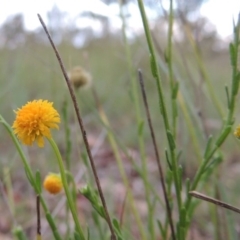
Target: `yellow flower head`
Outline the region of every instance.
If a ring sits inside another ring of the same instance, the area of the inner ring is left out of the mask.
[[[47,191],[52,194],[56,194],[60,192],[61,192],[61,191],[63,187],[62,181],[60,176],[59,174],[49,173],[45,178],[43,185],[46,191]]]
[[[28,103],[21,108],[16,111],[16,118],[13,125],[14,132],[23,143],[27,145],[31,145],[36,140],[39,147],[44,147],[44,137],[51,138],[51,133],[49,129],[54,128],[58,129],[58,123],[60,123],[60,117],[57,111],[52,107],[53,103],[46,100],[35,100]]]
[[[240,125],[238,125],[238,126],[234,132],[234,135],[238,138],[240,139]]]

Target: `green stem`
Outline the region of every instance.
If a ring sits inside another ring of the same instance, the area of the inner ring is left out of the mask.
[[[15,218],[15,207],[14,198],[12,182],[10,172],[10,168],[8,167],[4,167],[3,170],[4,177],[6,185],[7,192],[7,196],[9,204],[9,208],[13,218]]]
[[[107,132],[108,140],[112,148],[114,155],[115,156],[119,171],[125,187],[127,189],[128,195],[129,200],[131,208],[132,208],[133,214],[136,220],[142,239],[146,239],[146,236],[141,219],[137,210],[132,192],[130,188],[128,178],[126,174],[126,172],[122,163],[121,157],[119,152],[117,144],[115,140],[113,132],[110,129],[110,124],[106,115],[103,109],[100,104],[101,103],[98,103],[98,107],[99,115],[103,123],[107,130]]]
[[[12,139],[15,145],[23,163],[28,179],[30,182],[35,191],[36,194],[39,195],[41,204],[44,210],[46,217],[47,215],[51,216],[49,211],[45,202],[41,194],[41,190],[39,189],[37,185],[33,174],[29,164],[17,139],[15,135],[12,130],[11,126],[7,123],[1,115],[0,116],[0,122],[3,123],[4,126],[8,132]],[[48,218],[47,219],[49,224],[54,235],[56,240],[61,240],[61,239],[60,235],[52,218],[52,216],[50,222]]]
[[[198,161],[199,163],[202,159],[200,147],[200,143],[198,141],[194,126],[193,128],[193,124],[191,119],[186,105],[182,94],[179,90],[178,99],[182,113],[183,113],[187,127],[188,131],[189,129],[190,137],[191,137],[194,149],[197,156]]]
[[[60,152],[55,142],[52,138],[50,138],[48,139],[56,155],[58,163],[62,181],[66,196],[68,204],[72,214],[76,227],[76,229],[79,234],[81,238],[81,239],[85,239],[82,228],[81,229],[80,223],[78,219],[77,212],[68,186],[67,176],[66,175],[64,166]]]
[[[203,61],[198,48],[197,47],[196,42],[195,42],[191,33],[187,27],[185,25],[185,28],[188,38],[193,49],[199,69],[201,75],[207,86],[207,87],[210,97],[218,112],[222,118],[224,117],[224,113],[219,102],[217,97],[216,96],[212,85],[209,77],[205,68],[204,61]]]
[[[170,0],[169,15],[168,21],[169,25],[168,34],[168,51],[167,58],[168,72],[170,83],[171,89],[172,95],[171,93],[172,115],[173,120],[172,125],[172,132],[175,139],[176,137],[176,129],[177,111],[177,105],[176,100],[177,94],[175,93],[177,85],[178,84],[174,82],[173,70],[172,61],[173,63],[172,44],[172,40],[173,22],[173,18],[174,20],[173,13],[173,2],[174,1]]]
[[[70,135],[70,130],[68,122],[68,102],[66,97],[65,99],[62,107],[63,123],[65,134],[65,155],[66,167],[67,171],[71,172],[71,161],[70,157],[71,153],[71,145],[72,147]],[[68,235],[69,237],[70,229],[69,212],[69,208],[67,202],[66,204],[66,229],[67,227],[66,234],[66,239]],[[69,182],[69,179],[68,180]]]
[[[223,127],[221,132],[215,143],[214,147],[212,148],[204,159],[196,174],[192,184],[191,187],[191,191],[195,190],[196,189],[199,182],[203,173],[204,173],[206,167],[210,161],[212,157],[217,150],[225,140],[228,136],[231,131],[231,128],[233,124],[233,117],[235,106],[236,97],[238,93],[239,87],[239,73],[237,65],[238,61],[238,57],[239,37],[239,30],[240,26],[239,25],[234,28],[235,32],[235,36],[232,53],[230,50],[230,52],[232,60],[232,77],[231,92],[230,103],[228,107],[228,111],[227,120]],[[188,211],[191,203],[192,198],[189,194],[185,204],[186,210],[187,211]]]
[[[154,49],[153,42],[151,36],[145,11],[144,6],[142,0],[138,0],[138,3],[144,27],[146,37],[149,49],[150,55],[150,59],[152,74],[156,81],[159,99],[160,114],[161,112],[163,119],[166,133],[170,150],[172,163],[173,171],[174,181],[176,192],[178,207],[179,213],[180,213],[182,201],[181,198],[181,186],[179,176],[178,169],[175,152],[175,145],[172,133],[171,134],[170,127],[168,117],[166,109],[164,97],[163,93],[161,79],[158,64]]]
[[[119,0],[120,14],[122,21],[122,32],[124,40],[125,50],[127,61],[128,70],[130,74],[131,84],[132,89],[133,93],[133,99],[135,107],[137,122],[137,126],[140,127],[142,123],[139,100],[138,91],[138,87],[131,58],[131,54],[129,45],[126,34],[126,25],[122,7],[122,0]],[[155,240],[154,221],[153,213],[151,210],[150,192],[148,186],[148,175],[147,166],[144,143],[143,134],[138,131],[138,143],[140,151],[142,167],[142,173],[146,199],[148,207],[149,212],[148,221],[150,232],[151,238]],[[141,236],[146,240],[146,236]]]

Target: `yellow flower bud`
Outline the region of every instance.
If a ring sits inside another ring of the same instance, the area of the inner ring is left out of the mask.
[[[56,194],[60,192],[61,192],[61,191],[63,187],[62,181],[60,176],[59,174],[49,173],[45,178],[43,185],[46,191],[47,191],[52,194]]]
[[[234,135],[238,138],[240,139],[240,125],[238,125],[238,126],[234,132]]]

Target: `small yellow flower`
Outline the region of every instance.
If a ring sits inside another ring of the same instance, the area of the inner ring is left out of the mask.
[[[238,138],[240,138],[240,125],[238,125],[238,126],[234,132],[234,135]]]
[[[63,187],[62,181],[60,176],[59,174],[49,173],[45,178],[43,185],[46,191],[47,191],[52,194],[56,194],[60,192],[61,192],[61,191]]]
[[[60,123],[60,117],[57,111],[52,107],[53,103],[46,100],[40,100],[36,100],[29,102],[21,108],[16,111],[16,118],[13,125],[14,132],[20,140],[26,145],[31,145],[35,140],[40,148],[44,146],[44,137],[51,138],[51,133],[49,129],[54,128],[58,129],[58,123]]]

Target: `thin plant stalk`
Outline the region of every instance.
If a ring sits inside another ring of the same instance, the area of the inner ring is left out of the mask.
[[[65,158],[67,170],[70,172],[71,170],[71,155],[72,145],[71,138],[70,133],[71,135],[70,128],[68,122],[68,103],[67,98],[66,98],[63,103],[62,111],[63,115],[65,136],[65,145],[66,149]]]
[[[15,218],[15,209],[14,198],[12,182],[11,178],[10,171],[9,167],[4,167],[3,170],[4,178],[4,182],[5,180],[7,190],[8,202],[9,208],[12,216]]]
[[[158,151],[156,140],[153,127],[152,125],[150,113],[148,105],[147,98],[144,85],[142,74],[141,70],[138,71],[139,75],[139,79],[142,92],[143,99],[147,117],[148,122],[150,130],[154,148],[156,160],[158,167],[160,177],[160,181],[162,186],[163,192],[164,197],[167,211],[167,215],[169,219],[170,226],[172,235],[172,239],[174,240],[176,239],[175,234],[172,216],[172,213],[171,208],[169,203],[170,203],[165,185],[164,176],[163,170],[161,165],[160,158]]]
[[[37,240],[41,240],[42,239],[41,236],[41,223],[40,208],[40,198],[38,194],[36,197],[36,205],[37,221]]]
[[[218,210],[216,205],[212,205],[214,206],[211,206],[210,211],[211,216],[211,220],[214,226],[214,240],[219,240],[221,237],[221,229],[219,228],[220,224],[220,220],[219,222],[220,219],[218,215]]]
[[[100,117],[104,125],[107,130],[107,136],[115,157],[118,167],[119,171],[125,187],[127,191],[129,200],[130,201],[130,205],[132,209],[134,217],[135,217],[142,239],[146,239],[146,236],[142,222],[136,207],[133,195],[131,190],[126,172],[122,163],[122,161],[117,144],[115,140],[113,132],[110,129],[110,125],[109,121],[101,104],[97,95],[97,93],[95,89],[93,87],[92,91],[95,101],[99,114]]]
[[[131,157],[126,148],[119,140],[116,135],[112,130],[109,123],[108,119],[103,109],[102,109],[105,116],[108,122],[108,124],[105,124],[103,120],[101,118],[98,120],[101,120],[104,126],[107,130],[107,131],[111,132],[111,136],[112,136],[117,148],[121,149],[121,150],[125,155],[131,163],[134,168],[139,175],[143,178],[142,174],[141,167],[140,167],[136,164],[134,159]],[[148,187],[154,195],[159,203],[160,203],[163,207],[164,203],[160,197],[159,196],[156,190],[153,185],[149,184],[148,183]],[[120,150],[116,150],[118,151],[119,161],[121,161],[121,157],[119,151]],[[100,113],[98,116],[99,117]],[[127,179],[127,176],[126,177]]]
[[[178,93],[176,97],[177,97],[178,102],[185,119],[187,126],[188,129],[190,133],[190,136],[192,140],[193,146],[197,155],[197,158],[199,162],[203,159],[202,158],[201,151],[199,146],[200,146],[198,142],[196,130],[196,126],[193,126],[193,124],[190,116],[192,112],[187,108],[189,103],[189,101],[185,101],[181,89],[179,89],[177,93]],[[152,35],[153,37],[154,43],[156,47],[156,49],[161,56],[162,57],[164,57],[164,54],[160,48],[157,41],[154,36],[154,34]],[[179,79],[179,75],[178,77],[174,71],[173,74],[173,78],[177,79],[178,80],[182,83],[183,81],[183,79]],[[183,60],[185,60],[183,55]],[[186,68],[188,67],[186,66],[185,66]],[[163,62],[162,64],[164,64]]]
[[[63,103],[62,110],[63,119],[63,123],[65,135],[65,155],[66,167],[67,171],[71,172],[71,153],[72,145],[70,135],[70,128],[68,122],[68,103],[67,98],[66,98]],[[67,227],[66,234],[66,238],[69,234],[70,232],[70,222],[68,218],[69,218],[69,207],[66,201],[66,229]],[[69,178],[68,181],[69,183]]]
[[[168,73],[170,82],[171,90],[172,94],[171,94],[172,114],[172,133],[175,139],[176,137],[176,129],[177,111],[177,104],[176,100],[177,94],[177,89],[174,89],[177,87],[177,83],[174,81],[173,68],[172,63],[173,65],[173,55],[172,50],[173,46],[172,42],[173,28],[173,18],[174,20],[173,11],[173,1],[171,0],[169,2],[170,6],[169,7],[168,26],[168,38],[167,57]],[[176,90],[176,94],[175,92]]]
[[[81,118],[79,109],[74,91],[70,83],[70,81],[64,66],[62,60],[50,35],[44,22],[39,14],[38,13],[38,17],[41,24],[48,38],[56,56],[68,87],[72,100],[77,117],[80,129],[81,129],[82,134],[84,142],[90,162],[93,173],[97,187],[100,197],[106,216],[106,220],[108,224],[111,234],[111,240],[116,240],[116,235],[115,235],[113,226],[108,212],[106,203],[100,183],[97,173],[96,169],[90,149],[87,137],[86,131],[83,124],[82,118]]]
[[[122,22],[122,34],[124,39],[124,43],[126,56],[128,71],[130,75],[131,83],[131,87],[133,94],[133,100],[135,108],[137,124],[138,128],[143,124],[143,122],[141,118],[140,106],[138,93],[137,80],[135,76],[135,70],[134,70],[131,58],[131,53],[128,41],[126,34],[126,24],[125,17],[123,13],[123,1],[119,0],[120,14],[120,15]],[[150,192],[148,186],[148,174],[146,157],[145,150],[143,135],[142,131],[138,131],[138,143],[140,151],[142,167],[142,174],[145,191],[145,195],[147,203],[149,215],[148,218],[148,223],[150,231],[150,235],[152,239],[155,239],[154,222],[153,209],[151,206],[150,196]]]
[[[53,149],[56,155],[59,167],[61,177],[67,200],[68,204],[74,220],[76,227],[77,232],[78,232],[81,238],[81,239],[85,239],[84,234],[79,221],[76,208],[73,201],[72,196],[69,189],[67,177],[66,175],[64,166],[60,152],[55,142],[52,138],[48,138],[49,142]]]
[[[190,137],[191,137],[194,149],[197,156],[198,161],[199,163],[202,159],[200,145],[198,141],[198,140],[195,129],[192,122],[191,118],[182,94],[181,91],[179,91],[178,96],[178,101],[185,119],[187,126],[188,131],[189,129]]]
[[[221,132],[216,140],[216,141],[212,148],[208,150],[208,151],[203,159],[202,163],[197,171],[195,177],[191,186],[191,191],[195,191],[201,179],[201,177],[209,163],[211,159],[214,154],[226,139],[230,133],[234,122],[233,118],[235,107],[236,98],[239,90],[239,87],[240,73],[238,69],[238,60],[239,38],[239,32],[240,26],[238,22],[238,25],[234,26],[234,42],[230,44],[230,52],[232,67],[232,78],[231,89],[230,93],[228,91],[228,87],[227,90],[227,94],[231,95],[229,96],[227,95],[227,99],[228,113],[226,119],[227,119],[225,123],[222,128]],[[185,205],[186,211],[188,211],[191,204],[192,197],[193,196],[189,194],[186,200]]]
[[[1,199],[3,200],[7,207],[9,211],[11,219],[11,223],[12,223],[14,227],[17,227],[18,224],[17,223],[16,218],[12,209],[11,205],[9,201],[9,197],[6,192],[4,184],[1,180],[0,182],[0,194],[2,195]]]
[[[22,162],[24,166],[25,171],[29,181],[34,189],[35,192],[38,196],[39,194],[40,201],[43,208],[49,224],[53,234],[55,238],[55,240],[61,240],[61,238],[57,228],[53,219],[49,211],[44,199],[41,194],[41,191],[37,185],[36,181],[32,172],[31,168],[19,143],[9,124],[5,121],[1,115],[0,116],[0,122],[3,123],[4,126],[11,137],[14,143],[21,158]]]
[[[201,75],[207,86],[208,91],[213,103],[215,106],[219,114],[222,118],[224,117],[224,113],[219,102],[217,97],[215,93],[209,77],[206,70],[202,59],[199,51],[192,35],[189,29],[186,25],[185,20],[184,22],[184,28],[186,32],[186,34],[193,49],[199,69]]]
[[[189,194],[194,197],[208,202],[212,203],[216,205],[227,209],[240,214],[240,209],[224,202],[214,198],[208,196],[204,194],[200,193],[196,191],[190,191]]]
[[[163,92],[161,79],[159,69],[152,39],[150,32],[144,6],[142,0],[138,0],[138,4],[140,11],[143,24],[148,45],[150,54],[150,62],[151,66],[152,74],[155,79],[157,84],[157,88],[159,99],[159,103],[160,113],[162,114],[165,130],[167,137],[170,150],[173,173],[174,183],[176,191],[177,201],[179,214],[182,206],[181,191],[181,183],[180,183],[178,167],[176,158],[175,147],[175,143],[172,132],[171,132],[166,108],[165,103]]]

